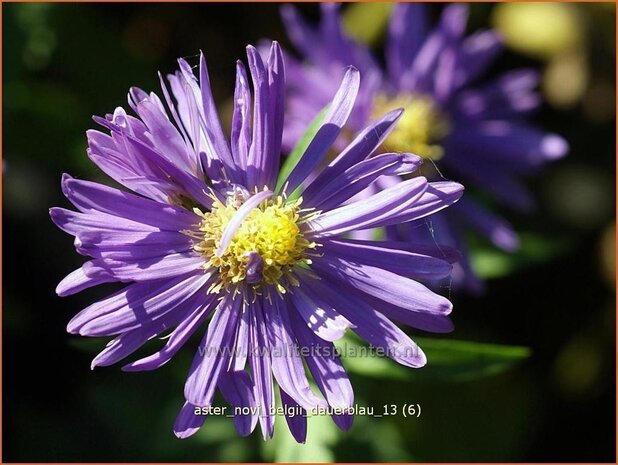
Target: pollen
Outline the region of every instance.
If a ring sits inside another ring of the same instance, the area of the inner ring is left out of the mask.
[[[308,217],[300,207],[302,199],[289,202],[282,196],[277,196],[263,202],[251,211],[239,226],[227,248],[221,253],[217,254],[225,228],[243,203],[236,195],[228,198],[225,204],[216,199],[211,211],[204,213],[197,209],[193,210],[203,218],[199,226],[201,234],[200,241],[194,246],[194,250],[206,258],[205,268],[218,268],[219,279],[208,291],[218,293],[223,289],[237,289],[244,284],[257,290],[264,285],[274,285],[280,293],[285,293],[286,286],[297,282],[292,272],[294,265],[311,264],[310,252],[318,245],[304,237],[302,226]]]
[[[382,117],[386,112],[399,108],[403,108],[404,112],[394,129],[384,142],[384,148],[389,151],[398,152],[410,152],[427,159],[437,160],[443,156],[443,149],[438,143],[449,131],[449,122],[438,106],[431,97],[422,94],[408,93],[401,93],[390,99],[386,94],[378,94],[374,100],[373,111],[373,118]]]

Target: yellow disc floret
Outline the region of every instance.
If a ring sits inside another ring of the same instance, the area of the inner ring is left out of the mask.
[[[432,98],[422,94],[406,93],[401,93],[390,99],[386,94],[378,94],[374,100],[373,113],[374,119],[382,116],[387,112],[399,108],[403,108],[404,112],[394,129],[384,142],[384,148],[389,151],[400,152],[410,152],[427,159],[438,159],[442,157],[443,149],[437,142],[449,132],[449,123]]]
[[[244,283],[257,287],[262,284],[274,284],[281,293],[285,292],[283,277],[293,284],[296,280],[290,273],[293,266],[299,263],[310,263],[306,249],[313,249],[317,245],[304,237],[301,226],[306,219],[301,218],[300,211],[301,199],[288,203],[281,195],[263,202],[248,214],[235,232],[231,241],[225,249],[217,254],[225,228],[241,206],[236,198],[231,198],[224,204],[216,199],[210,212],[203,213],[199,209],[193,210],[203,218],[198,228],[202,234],[200,242],[194,246],[194,250],[208,259],[204,266],[217,268],[220,279],[211,287],[210,292],[218,292],[222,289]]]

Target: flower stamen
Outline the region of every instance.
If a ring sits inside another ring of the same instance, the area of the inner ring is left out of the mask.
[[[211,211],[204,213],[198,209],[193,210],[203,219],[199,225],[200,241],[193,247],[195,251],[206,258],[205,268],[213,267],[218,269],[219,280],[210,287],[209,292],[216,293],[231,287],[237,288],[244,283],[254,288],[257,293],[261,285],[274,285],[281,294],[286,292],[285,285],[293,285],[298,282],[292,275],[294,265],[310,263],[310,259],[307,253],[318,245],[304,237],[302,224],[306,221],[304,211],[300,209],[302,198],[289,202],[282,196],[272,197],[271,193],[265,190],[247,199],[243,199],[236,195],[228,196],[225,204],[218,200],[214,202]]]

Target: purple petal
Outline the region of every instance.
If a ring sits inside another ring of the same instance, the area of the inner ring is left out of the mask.
[[[53,222],[62,230],[72,235],[76,236],[85,231],[89,230],[95,232],[98,230],[133,232],[138,233],[155,233],[160,230],[152,226],[142,224],[137,222],[103,213],[80,213],[62,208],[50,208],[50,216]]]
[[[327,281],[318,281],[310,278],[303,280],[303,285],[312,287],[318,293],[356,326],[354,330],[359,336],[371,344],[384,349],[389,357],[401,364],[416,368],[426,365],[426,357],[419,347],[402,331],[388,319],[365,303],[350,293],[342,293],[340,287],[336,288]]]
[[[159,71],[158,75],[161,88],[168,108],[174,119],[176,126],[179,130],[185,141],[189,141],[190,139],[185,129],[185,124],[179,114],[170,94],[163,76]],[[178,108],[180,109],[186,107],[186,97],[184,93],[175,92],[171,90],[178,101]],[[197,140],[193,139],[194,150],[195,149]],[[196,164],[199,168],[199,164],[196,157]],[[176,77],[175,75],[171,75],[172,79]]]
[[[173,429],[174,433],[178,438],[183,439],[190,437],[198,431],[204,423],[206,419],[206,415],[196,415],[195,412],[196,407],[187,402],[185,402],[174,423]]]
[[[87,154],[91,160],[113,179],[137,193],[158,201],[167,202],[170,195],[178,191],[178,187],[158,168],[150,163],[134,150],[127,146],[124,134],[135,138],[152,147],[152,142],[146,128],[141,121],[126,115],[122,109],[118,107],[113,115],[106,115],[109,120],[97,117],[92,118],[110,130],[111,134],[107,135],[95,130],[87,130],[88,147]]]
[[[84,270],[87,275],[93,278],[115,280],[126,282],[131,281],[139,282],[170,278],[177,276],[191,274],[202,269],[205,262],[203,257],[197,255],[192,251],[183,253],[167,254],[152,257],[133,259],[126,259],[118,261],[107,258],[92,260]]]
[[[336,3],[320,3],[322,16],[320,24],[320,35],[324,52],[331,62],[335,62],[339,65],[345,65],[352,64],[365,74],[371,71],[379,71],[379,67],[373,58],[367,47],[357,42],[352,40],[344,33],[340,16],[340,4]]]
[[[445,315],[450,313],[453,305],[445,298],[433,292],[418,282],[398,275],[383,269],[335,257],[326,254],[320,258],[313,261],[312,268],[320,273],[329,275],[337,280],[342,281],[368,294],[397,306],[413,311],[424,312],[434,314]],[[336,307],[340,312],[340,308]]]
[[[446,46],[454,41],[459,40],[461,36],[465,31],[468,10],[466,5],[456,4],[451,4],[444,8],[439,26],[431,32],[416,55],[411,67],[403,74],[400,81],[400,85],[407,90],[415,90],[421,92],[425,92],[429,91],[434,77],[434,72],[438,64],[441,54]]]
[[[242,436],[247,436],[253,432],[258,420],[258,415],[251,412],[255,405],[255,401],[253,391],[253,384],[248,374],[244,371],[232,371],[230,372],[222,372],[219,378],[218,386],[225,400],[235,409],[239,409],[240,413],[244,409],[250,409],[251,413],[247,414],[234,414],[234,423],[238,432]]]
[[[502,50],[502,41],[498,32],[491,30],[484,30],[475,33],[464,39],[459,49],[458,64],[455,77],[455,87],[461,87],[481,76],[489,67],[497,56]]]
[[[228,180],[237,183],[241,181],[237,168],[233,161],[229,145],[224,135],[212,94],[206,61],[204,55],[200,53],[199,85],[191,67],[183,58],[178,60],[179,65],[182,76],[192,92],[193,98],[188,98],[189,103],[194,106],[199,116],[193,118],[195,124],[202,128],[203,139],[206,144],[208,157],[221,163],[224,167]]]
[[[346,329],[350,327],[350,322],[346,319],[330,306],[326,304],[314,293],[309,289],[303,289],[295,288],[293,293],[290,293],[289,298],[293,306],[305,322],[306,326],[319,337],[326,341],[334,341],[343,337],[345,333]]]
[[[255,188],[261,189],[267,185],[267,171],[272,161],[273,128],[271,124],[270,103],[270,91],[268,79],[268,73],[258,52],[253,46],[248,46],[247,50],[250,72],[252,77],[254,93],[254,102],[253,123],[252,142],[249,153],[246,176],[247,181],[246,187],[251,190]]]
[[[285,417],[290,431],[296,442],[304,444],[306,442],[307,428],[307,424],[306,411],[302,409],[303,414],[293,415],[286,414]],[[282,403],[286,413],[291,410],[295,412],[301,407],[282,389],[280,391]]]
[[[404,70],[409,68],[427,33],[427,15],[426,6],[420,3],[396,3],[392,9],[389,25],[387,44],[385,52],[388,69],[391,79],[396,83]]]
[[[565,140],[555,134],[547,133],[523,124],[497,120],[468,125],[451,133],[446,142],[445,148],[454,154],[451,164],[461,170],[474,169],[465,165],[469,154],[473,154],[484,163],[493,165],[497,163],[501,166],[524,172],[540,166],[545,163],[565,156],[568,151],[568,145]]]
[[[103,351],[102,351],[91,361],[91,370],[98,366],[109,366],[127,357],[143,346],[147,342],[177,324],[183,317],[186,313],[185,308],[193,306],[197,299],[194,297],[185,302],[173,312],[166,314],[155,322],[144,322],[142,326],[136,328],[123,333],[108,343]]]
[[[354,418],[353,414],[346,413],[344,414],[340,414],[332,415],[332,419],[338,428],[343,431],[348,431],[352,426]]]
[[[330,342],[318,338],[315,333],[308,329],[305,323],[296,313],[291,313],[291,320],[298,343],[310,354],[304,358],[308,367],[318,387],[331,406],[335,408],[345,408],[353,405],[354,399],[352,386],[338,355],[336,347]]]
[[[217,156],[225,166],[228,173],[229,179],[233,182],[237,182],[241,180],[240,175],[238,174],[236,165],[233,161],[229,146],[225,137],[214,101],[212,94],[206,60],[204,54],[200,51],[200,69],[199,73],[200,81],[200,88],[202,100],[202,107],[204,114],[204,118],[203,122],[207,138],[212,138],[212,145],[216,152]]]
[[[354,139],[316,178],[303,192],[303,197],[308,198],[315,197],[328,184],[334,179],[346,170],[370,156],[383,142],[393,129],[404,111],[400,109],[389,112],[377,121],[369,125],[357,135]]]
[[[319,164],[333,144],[344,126],[354,106],[360,83],[360,72],[351,66],[347,70],[338,90],[329,106],[326,114],[317,132],[299,161],[287,178],[288,192],[292,192],[296,187],[302,183]]]
[[[496,246],[507,251],[515,251],[519,246],[519,239],[516,232],[508,222],[492,213],[474,201],[467,199],[463,199],[457,207],[452,213],[457,215],[471,227],[482,235],[486,237]]]
[[[450,4],[445,7],[440,18],[440,27],[443,32],[453,38],[461,37],[465,32],[469,11],[468,5],[463,4]]]
[[[147,199],[100,184],[92,182],[77,180],[64,173],[62,180],[62,189],[64,194],[81,212],[88,213],[102,212],[159,228],[163,230],[179,231],[184,229],[188,229],[200,219],[196,215],[183,209]]]
[[[484,120],[512,119],[537,109],[540,105],[542,99],[535,89],[540,79],[539,74],[536,70],[526,69],[520,69],[505,73],[495,80],[478,88],[467,90],[460,93],[454,102],[453,112],[461,114],[463,118],[469,119]]]
[[[462,197],[464,188],[461,184],[448,181],[429,182],[426,189],[420,197],[411,206],[399,211],[381,225],[386,225],[402,223],[419,219],[437,212],[456,202]]]
[[[232,342],[236,324],[242,303],[242,297],[234,300],[228,296],[216,310],[209,324],[208,330],[201,342],[198,351],[195,355],[185,384],[184,395],[188,402],[200,406],[207,406],[211,405],[217,383],[221,372],[225,370],[225,366],[227,359],[226,354]]]
[[[69,322],[67,329],[69,333],[91,336],[101,336],[117,334],[134,329],[140,326],[153,321],[157,321],[167,313],[175,309],[194,294],[204,287],[209,278],[207,274],[202,273],[192,276],[182,276],[178,278],[141,283],[132,284],[107,298],[93,304],[80,312]]]
[[[232,154],[234,159],[242,170],[246,170],[249,150],[251,143],[251,95],[245,68],[242,62],[238,60],[236,68],[236,83],[234,95],[234,106],[232,119],[231,138],[231,144]]]
[[[210,294],[204,298],[200,298],[185,316],[175,329],[170,334],[164,347],[157,352],[149,356],[130,363],[122,367],[122,371],[148,371],[158,369],[169,361],[187,341],[191,336],[206,319],[219,302],[219,297],[215,294]]]
[[[281,6],[281,16],[288,36],[295,48],[305,56],[315,61],[320,59],[324,53],[324,49],[320,48],[321,39],[318,34],[309,27],[295,8],[291,4],[286,4]]]
[[[250,305],[251,311],[249,329],[249,345],[250,349],[249,360],[254,382],[256,404],[260,409],[259,420],[264,440],[273,436],[274,430],[274,415],[271,414],[271,409],[274,404],[274,389],[272,375],[272,364],[270,354],[271,349],[268,341],[267,330],[259,299]]]
[[[207,207],[211,207],[212,203],[212,199],[207,194],[208,187],[201,178],[200,180],[192,174],[184,171],[168,160],[159,153],[146,145],[142,142],[130,136],[125,136],[126,147],[128,152],[133,152],[135,157],[140,157],[159,169],[191,198]]]
[[[181,135],[158,105],[158,104],[149,99],[145,99],[137,103],[136,110],[142,120],[148,128],[153,141],[165,158],[176,166],[188,173],[196,173],[197,164],[195,158],[192,154],[192,150],[188,147]]]
[[[284,62],[281,48],[277,42],[273,42],[271,48],[267,64],[269,91],[269,114],[271,118],[271,122],[272,130],[270,148],[271,152],[266,160],[264,185],[269,186],[275,185],[279,169],[284,119],[286,83]]]
[[[456,77],[455,73],[457,56],[457,49],[455,44],[449,44],[441,53],[436,66],[433,90],[433,95],[437,103],[444,106],[449,100],[454,90]]]
[[[454,324],[448,316],[424,313],[409,310],[388,303],[382,300],[353,289],[348,289],[349,292],[355,293],[356,296],[371,306],[390,320],[395,320],[413,328],[436,333],[450,333],[454,328]]]
[[[80,254],[98,258],[107,258],[120,261],[128,259],[145,259],[159,256],[166,254],[185,252],[193,247],[193,243],[190,237],[181,233],[175,232],[128,231],[124,230],[103,229],[97,230],[87,227],[75,232],[75,248]]]
[[[394,217],[415,207],[417,201],[427,189],[428,183],[424,177],[418,177],[398,183],[368,198],[357,201],[323,213],[315,219],[309,222],[308,226],[311,228],[313,237],[335,236],[356,229],[366,229],[392,223]]]
[[[76,234],[75,245],[76,249],[80,254],[102,259],[119,262],[154,259],[169,255],[183,253],[193,248],[194,244],[193,240],[190,236],[176,232],[140,232],[104,230],[98,232],[91,230],[85,230]]]
[[[56,288],[57,295],[62,297],[72,295],[82,291],[82,290],[101,284],[116,281],[112,276],[104,276],[92,277],[87,275],[84,270],[84,267],[80,267],[69,274],[60,282]]]
[[[328,240],[321,242],[325,253],[348,260],[381,268],[406,277],[417,279],[438,279],[446,277],[450,274],[452,267],[447,261],[432,256],[384,247],[379,241],[369,242],[361,242],[342,239],[340,240]]]
[[[313,197],[303,196],[304,204],[322,210],[332,210],[366,188],[382,175],[397,175],[406,174],[416,171],[422,162],[421,158],[413,154],[401,153],[386,153],[367,159],[349,168],[334,179]]]
[[[294,333],[291,327],[288,315],[289,310],[279,295],[271,296],[271,302],[263,301],[266,328],[268,333],[271,351],[272,370],[279,387],[300,405],[306,409],[310,410],[316,407],[326,407],[326,402],[318,397],[312,392],[307,379],[302,359],[297,352],[297,347],[294,340]]]
[[[406,240],[385,240],[377,241],[369,239],[347,239],[344,241],[361,246],[367,246],[372,247],[376,246],[385,249],[390,249],[396,251],[405,251],[413,254],[429,256],[439,259],[451,264],[456,262],[461,259],[461,255],[457,249],[443,245],[439,241],[437,245],[431,238],[427,243],[421,243],[414,238],[403,235],[396,236]]]
[[[237,329],[234,344],[234,350],[233,357],[230,361],[230,370],[237,371],[244,371],[250,348],[249,347],[249,330],[250,318],[248,306],[244,304],[239,320],[237,324]]]

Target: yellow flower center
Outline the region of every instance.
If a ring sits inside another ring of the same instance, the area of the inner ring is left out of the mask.
[[[317,245],[304,237],[301,225],[308,219],[301,216],[300,206],[302,198],[288,203],[281,195],[263,202],[246,216],[234,234],[233,238],[225,250],[217,254],[225,228],[243,203],[236,197],[230,197],[224,204],[217,199],[210,212],[204,213],[197,209],[193,210],[203,218],[198,228],[202,234],[200,242],[194,246],[194,250],[208,259],[205,268],[213,267],[218,269],[220,278],[208,291],[217,293],[224,289],[237,287],[243,282],[256,288],[263,284],[275,285],[279,292],[284,293],[287,282],[297,286],[297,281],[291,272],[294,265],[311,262],[307,255],[307,249],[314,249]]]
[[[410,93],[401,93],[390,99],[383,93],[377,95],[374,100],[373,115],[374,119],[382,116],[386,113],[397,108],[403,108],[404,112],[396,126],[384,142],[384,148],[389,151],[398,152],[411,152],[426,159],[440,159],[443,155],[443,149],[437,142],[449,132],[449,125],[445,116],[433,100],[426,95]]]

